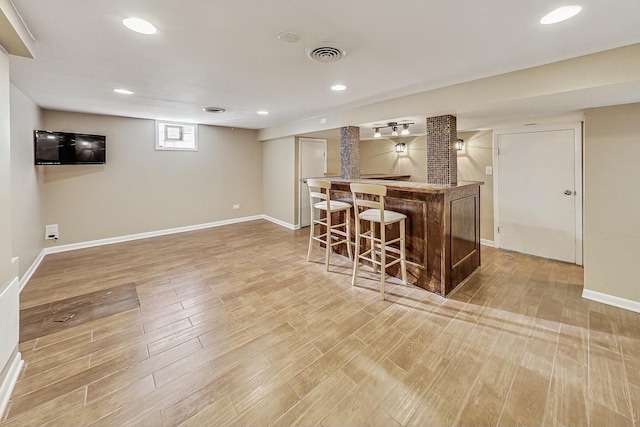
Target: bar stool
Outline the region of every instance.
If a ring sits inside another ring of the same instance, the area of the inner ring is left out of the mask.
[[[330,199],[331,182],[327,180],[313,179],[308,179],[307,184],[309,188],[311,211],[310,236],[307,257],[308,262],[310,259],[314,239],[315,240],[326,244],[325,265],[327,272],[329,269],[329,260],[332,249],[335,245],[346,244],[349,259],[353,260],[350,237],[350,218],[351,204],[344,202]],[[340,212],[345,211],[345,221],[338,224],[332,224],[332,213]],[[325,232],[315,237],[315,225],[325,226]],[[321,211],[320,218],[315,220],[315,212],[314,208]],[[322,215],[323,211],[325,215],[323,219]]]
[[[381,270],[381,276],[380,299],[384,300],[386,268],[400,262],[401,266],[402,281],[406,286],[407,282],[405,251],[405,223],[406,215],[401,213],[384,209],[384,198],[387,193],[387,188],[383,185],[353,183],[349,185],[353,196],[356,229],[355,233],[356,243],[355,256],[352,281],[352,287],[356,283],[360,259],[371,262],[375,273],[379,265]],[[400,234],[398,238],[386,241],[386,226],[399,223]],[[360,249],[361,238],[368,240],[370,248],[361,254]],[[363,232],[361,221],[368,221],[370,225],[370,230]],[[380,232],[379,239],[375,234],[375,224],[379,224]],[[387,256],[395,258],[392,262],[387,262]],[[380,254],[380,261],[376,257],[376,253],[379,248]],[[388,245],[399,243],[399,249]],[[360,208],[369,208],[361,212]]]

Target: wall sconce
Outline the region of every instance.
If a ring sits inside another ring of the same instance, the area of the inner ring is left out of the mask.
[[[405,151],[406,147],[405,143],[401,143],[403,142],[396,144],[395,149],[395,150],[397,153],[401,153]]]
[[[455,149],[459,151],[463,149],[464,145],[464,140],[462,139],[457,139],[455,143]]]
[[[391,128],[392,132],[391,133],[391,137],[398,137],[398,126],[402,126],[403,128],[400,135],[405,136],[410,135],[409,126],[415,123],[411,122],[405,123],[389,122],[385,125],[381,125],[373,127],[374,133],[374,138],[380,138],[381,136],[380,129]]]

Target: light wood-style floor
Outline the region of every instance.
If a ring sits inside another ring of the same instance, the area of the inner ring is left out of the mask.
[[[22,309],[135,281],[141,307],[20,344],[25,364],[1,426],[57,425],[62,426],[288,425],[321,426],[451,426],[539,425],[558,426],[615,426],[640,425],[640,315],[582,299],[582,268],[519,254],[483,247],[483,266],[473,277],[447,299],[411,286],[388,284],[388,301],[380,301],[376,281],[360,279],[357,287],[350,287],[351,265],[345,257],[333,256],[331,272],[324,271],[322,250],[316,248],[313,262],[305,262],[308,229],[293,232],[263,220],[47,256],[21,295]]]

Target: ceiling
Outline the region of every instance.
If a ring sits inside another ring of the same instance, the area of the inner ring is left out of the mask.
[[[579,0],[584,10],[573,19],[547,27],[537,23],[542,16],[561,4],[554,0],[446,0],[262,0],[108,0],[12,0],[34,38],[35,60],[11,55],[11,82],[42,108],[257,129],[261,129],[490,76],[506,73],[640,42],[640,2],[636,0]],[[594,94],[585,91],[554,99],[550,110],[548,100],[532,99],[517,105],[506,104],[457,112],[459,125],[469,129],[508,123],[515,116],[534,119],[548,114],[564,114],[589,106],[633,102],[640,102],[640,91],[634,87]],[[338,47],[347,54],[337,62],[317,63],[308,58],[304,50],[327,45]],[[133,16],[150,20],[160,31],[154,35],[141,35],[124,28],[121,19]],[[391,120],[416,121],[414,132],[424,131],[424,117],[370,117],[373,121],[359,124],[371,133],[371,126]],[[300,40],[290,43],[277,38],[284,31],[296,32]],[[212,114],[201,111],[204,106],[225,107],[226,113]],[[136,92],[132,95],[118,95],[111,90],[122,86]],[[339,82],[348,88],[336,93],[329,87]],[[258,115],[257,110],[268,110],[268,116]]]

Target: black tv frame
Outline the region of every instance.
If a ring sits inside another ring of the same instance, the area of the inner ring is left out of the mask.
[[[34,130],[34,161],[35,165],[102,165],[106,164],[106,135],[81,133],[41,130]]]

